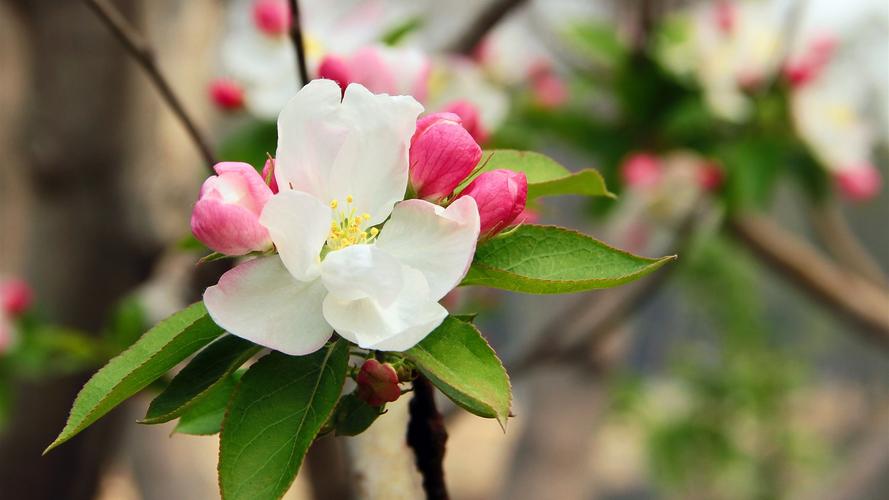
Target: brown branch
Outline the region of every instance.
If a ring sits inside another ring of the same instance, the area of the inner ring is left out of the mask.
[[[509,12],[525,3],[525,0],[495,0],[483,10],[481,14],[471,23],[466,31],[450,45],[449,51],[462,54],[470,54],[489,31],[505,17]]]
[[[185,109],[182,103],[173,91],[167,80],[157,65],[153,51],[150,45],[147,41],[108,0],[83,0],[86,4],[100,19],[114,35],[146,73],[165,101],[174,114],[186,129],[193,142],[200,152],[207,164],[211,167],[216,163],[214,155],[207,141]]]
[[[444,478],[443,461],[447,436],[443,418],[436,405],[434,389],[431,383],[421,375],[413,381],[414,395],[409,404],[410,412],[410,419],[407,432],[407,443],[414,451],[417,467],[423,478],[423,486],[428,500],[448,500],[449,497]]]
[[[889,348],[889,294],[865,280],[838,267],[801,239],[783,229],[774,222],[762,216],[735,217],[730,222],[730,227],[736,237],[758,256],[786,278],[833,309],[862,327],[861,333],[866,333],[869,340],[875,341],[885,348]]]
[[[879,264],[860,242],[846,220],[840,207],[834,200],[822,202],[810,210],[810,221],[816,233],[829,252],[845,267],[875,285],[885,289],[887,285],[886,277]]]
[[[296,54],[298,75],[303,86],[306,85],[309,81],[305,52],[304,39],[301,26],[301,20],[298,0],[291,0],[289,1],[292,18],[290,34],[294,45]]]

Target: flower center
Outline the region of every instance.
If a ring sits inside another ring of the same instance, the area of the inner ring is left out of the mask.
[[[349,194],[346,198],[346,205],[345,209],[340,209],[339,201],[335,199],[330,202],[330,207],[333,213],[333,218],[327,240],[327,244],[330,250],[338,250],[356,244],[367,244],[373,242],[380,231],[376,227],[372,227],[368,230],[364,230],[362,226],[370,219],[370,215],[366,213],[356,214],[356,209],[352,206],[353,198]]]

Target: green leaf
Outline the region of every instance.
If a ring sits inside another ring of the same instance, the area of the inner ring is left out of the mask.
[[[261,347],[235,336],[226,335],[213,343],[202,351],[184,368],[176,375],[164,391],[152,401],[142,423],[151,424],[166,422],[178,417],[201,399],[228,375],[232,373],[259,351]]]
[[[511,400],[511,389],[508,375],[494,351],[473,325],[449,316],[441,325],[418,344],[404,353],[405,357],[414,363],[419,371],[424,375],[440,390],[458,405],[478,416],[497,419],[505,431]]]
[[[567,195],[602,196],[615,197],[613,193],[609,192],[601,175],[596,170],[586,169],[573,173],[549,157],[539,153],[529,151],[503,150],[486,151],[479,164],[484,166],[470,178],[467,183],[483,172],[499,169],[505,169],[525,173],[528,181],[528,201],[544,196]]]
[[[514,230],[479,245],[471,267],[462,285],[481,285],[519,292],[542,294],[569,293],[612,287],[635,280],[655,270],[676,256],[651,259],[637,256],[611,247],[590,237],[574,231],[554,226],[522,225]]]
[[[85,385],[76,398],[65,427],[53,443],[46,449],[45,453],[65,442],[107,413],[123,401],[140,391],[179,363],[223,333],[222,329],[213,322],[202,302],[198,302],[170,316],[145,333],[138,341],[99,370]]]
[[[308,448],[336,406],[345,378],[348,361],[348,342],[338,341],[310,355],[296,357],[274,352],[264,357],[248,370],[232,397],[220,438],[219,475],[221,493],[224,500],[271,499],[279,498],[286,492],[296,475]]]
[[[333,416],[333,424],[336,435],[345,436],[355,436],[365,431],[381,414],[382,407],[374,407],[357,397],[353,392],[342,397],[337,405],[336,409]]]
[[[211,388],[206,395],[185,410],[180,417],[173,432],[182,434],[197,435],[212,435],[220,432],[228,404],[237,384],[238,378],[236,373],[225,377]]]

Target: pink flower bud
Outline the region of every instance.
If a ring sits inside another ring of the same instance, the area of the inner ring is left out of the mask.
[[[717,191],[723,184],[726,176],[720,167],[713,163],[706,163],[701,165],[698,171],[698,181],[701,187],[705,190],[711,192]]]
[[[851,200],[856,201],[865,201],[871,199],[881,191],[882,181],[879,171],[872,164],[864,164],[841,170],[835,174],[835,179],[839,189],[842,194]]]
[[[291,27],[292,17],[289,6],[286,0],[256,0],[253,5],[253,19],[257,27],[264,33],[271,36],[279,36],[287,33]]]
[[[213,166],[218,175],[209,177],[202,186],[199,199],[195,205],[191,219],[191,229],[196,238],[215,251],[227,255],[243,255],[253,251],[262,251],[271,247],[272,243],[266,228],[259,223],[259,217],[265,204],[272,195],[272,191],[260,175],[253,167],[246,163],[224,162]]]
[[[832,58],[837,46],[837,40],[834,36],[826,34],[821,34],[812,39],[802,54],[789,60],[784,68],[784,72],[791,85],[796,88],[802,86],[815,79],[825,68]]]
[[[33,296],[32,290],[24,280],[18,279],[11,279],[0,282],[0,306],[5,313],[11,316],[17,316],[25,312],[30,306],[32,302]]]
[[[461,192],[460,197],[469,196],[474,198],[478,207],[480,219],[480,233],[482,238],[492,237],[507,227],[522,213],[525,208],[527,196],[527,180],[524,173],[503,169],[499,169],[483,173],[476,178]]]
[[[731,33],[734,29],[738,17],[736,4],[735,6],[731,0],[721,0],[716,3],[714,13],[714,19],[720,31],[726,34]]]
[[[441,111],[456,114],[462,120],[462,125],[479,144],[483,143],[487,140],[489,133],[482,123],[478,108],[471,102],[464,100],[459,100],[448,103]]]
[[[628,157],[620,167],[621,178],[626,185],[632,188],[648,188],[658,183],[662,174],[662,167],[660,161],[656,156],[646,153],[635,153]]]
[[[275,176],[275,161],[272,157],[265,162],[261,175],[264,181],[269,187],[272,193],[277,194],[279,190],[277,182]]]
[[[551,65],[548,61],[542,60],[533,65],[530,71],[530,77],[532,93],[537,104],[543,108],[550,109],[558,107],[564,104],[569,99],[568,89],[565,83],[553,70]]]
[[[411,140],[409,155],[411,184],[420,199],[439,200],[451,194],[456,187],[471,173],[481,157],[481,149],[466,129],[462,127],[460,117],[451,113],[434,113],[418,120],[416,130]]]
[[[220,108],[227,111],[241,109],[244,104],[244,92],[241,86],[232,80],[224,78],[220,78],[215,80],[210,84],[209,91],[212,101]]]
[[[352,83],[352,79],[348,64],[344,59],[335,55],[327,55],[322,61],[319,66],[318,73],[318,77],[335,81],[341,88],[344,93],[350,83]]]
[[[398,374],[390,363],[381,363],[375,359],[368,359],[361,367],[355,379],[358,385],[357,392],[358,397],[372,406],[379,406],[387,402],[397,401],[401,394],[401,390],[398,384]]]

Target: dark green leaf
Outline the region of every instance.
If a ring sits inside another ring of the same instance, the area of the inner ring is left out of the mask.
[[[237,383],[236,373],[225,377],[211,388],[206,395],[182,413],[173,432],[177,433],[195,435],[212,435],[220,432],[228,404]]]
[[[472,265],[462,285],[481,285],[519,292],[544,294],[569,293],[616,286],[639,278],[655,270],[676,257],[665,257],[658,259],[643,258],[611,247],[590,237],[574,231],[554,226],[522,225],[514,230],[479,245]]]
[[[66,441],[97,420],[119,404],[144,388],[176,365],[223,333],[222,329],[213,322],[203,304],[199,302],[167,318],[144,334],[137,342],[98,371],[85,385],[76,398],[67,422],[61,433],[46,451],[53,449]]]
[[[529,151],[505,150],[491,150],[484,153],[480,163],[483,167],[471,178],[467,182],[481,173],[493,170],[504,169],[525,173],[528,181],[528,200],[544,196],[567,195],[602,196],[615,197],[608,190],[602,177],[598,172],[592,169],[586,169],[573,173],[552,159],[542,154]]]
[[[164,391],[153,400],[142,423],[151,424],[166,422],[179,416],[202,398],[227,376],[233,372],[259,351],[261,347],[235,336],[226,335],[213,343],[202,351],[181,371],[176,375]]]
[[[333,424],[336,435],[345,436],[354,436],[363,432],[380,416],[382,408],[371,406],[359,398],[353,393],[344,396],[340,399],[333,416]]]
[[[405,357],[414,363],[418,369],[440,390],[457,404],[472,413],[487,418],[496,418],[504,429],[510,409],[511,389],[507,373],[493,350],[473,325],[449,316],[441,325],[418,344],[404,353]]]
[[[244,376],[232,397],[220,439],[219,476],[222,495],[224,500],[278,499],[286,492],[296,475],[308,448],[336,406],[345,378],[348,361],[348,343],[340,340],[310,355],[302,356],[289,356],[276,352],[267,355],[251,367]]]

